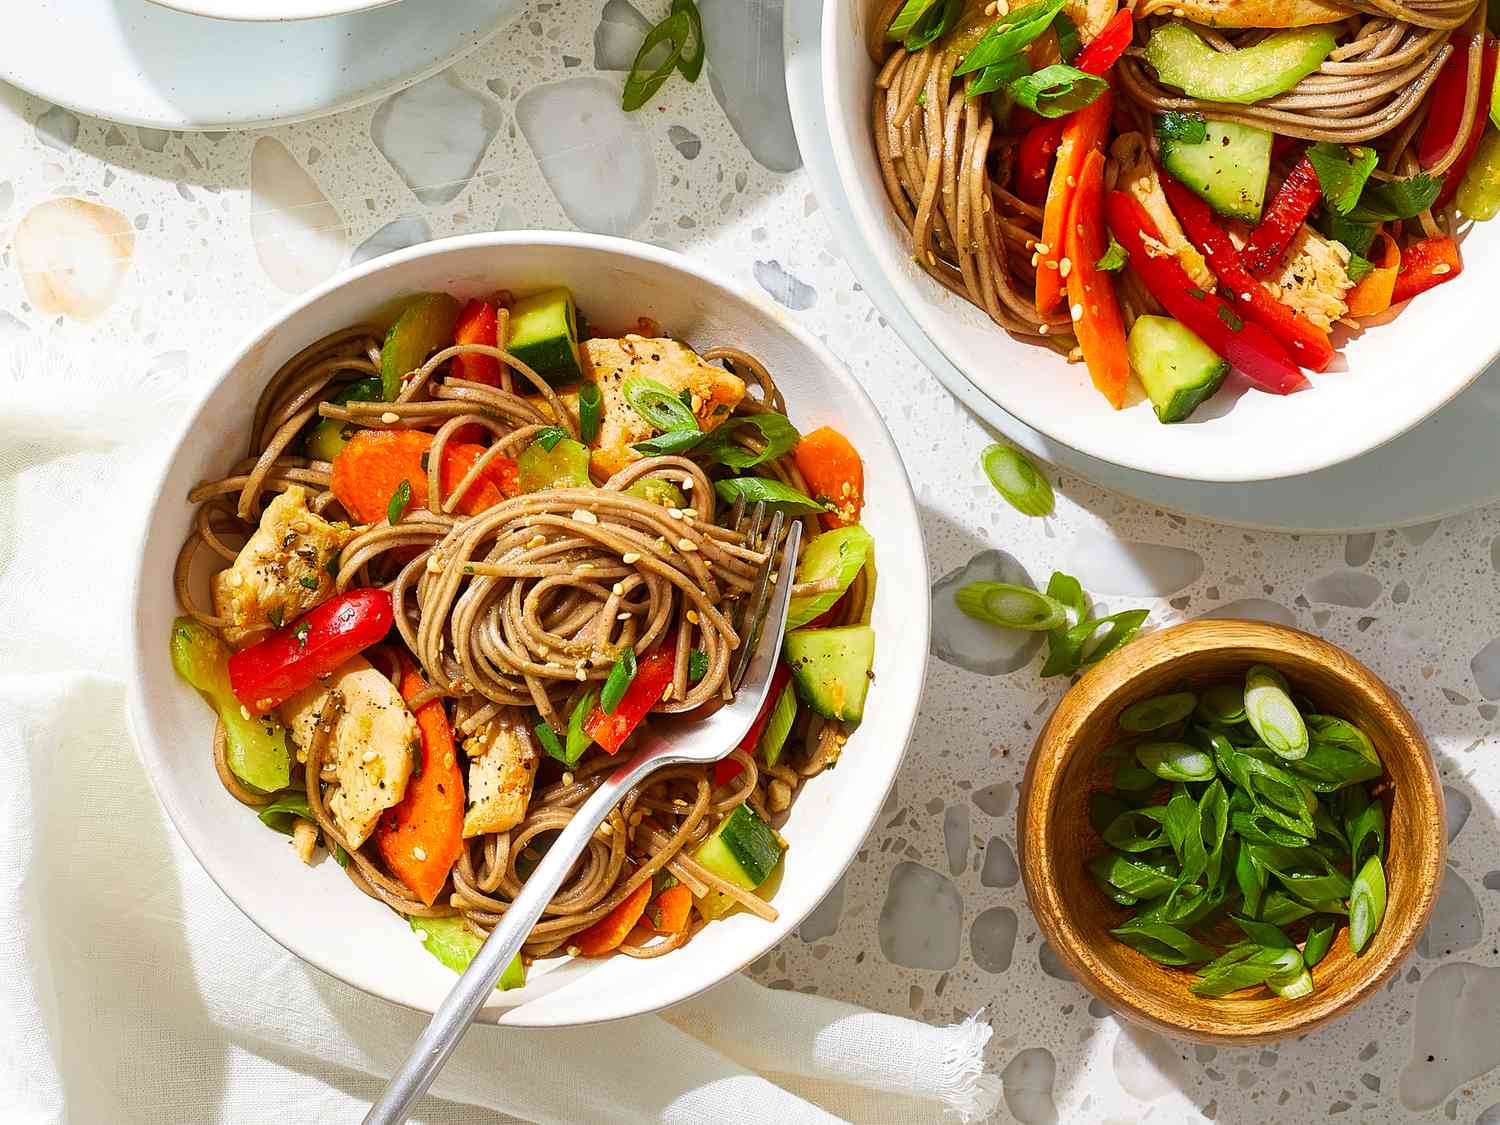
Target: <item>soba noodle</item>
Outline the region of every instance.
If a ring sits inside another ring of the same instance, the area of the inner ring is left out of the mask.
[[[689,712],[726,698],[739,609],[763,558],[734,526],[736,513],[719,511],[710,472],[689,456],[649,456],[590,486],[523,493],[466,517],[456,507],[495,457],[516,455],[546,426],[560,425],[576,437],[577,421],[553,388],[513,356],[497,348],[465,344],[440,352],[408,377],[396,402],[329,402],[342,385],[380,371],[381,333],[360,325],[331,335],[293,356],[272,378],[255,409],[250,450],[222,479],[201,483],[189,496],[199,507],[175,569],[176,588],[184,611],[213,630],[229,623],[200,607],[193,594],[195,558],[203,551],[219,566],[233,563],[268,497],[297,484],[314,494],[309,507],[330,519],[343,515],[331,487],[331,466],[291,453],[298,435],[319,416],[375,428],[429,431],[427,509],[361,528],[338,555],[336,589],[384,585],[393,594],[397,630],[431,688],[411,708],[433,699],[452,699],[455,736],[462,738],[498,722],[529,741],[532,708],[554,729],[564,729],[573,706],[608,676],[616,649],[676,642],[674,678],[656,712]],[[627,795],[599,832],[529,938],[524,951],[533,957],[568,948],[569,938],[605,916],[644,882],[666,870],[699,895],[718,890],[760,917],[775,918],[772,905],[705,868],[688,854],[728,812],[746,801],[773,826],[781,826],[801,785],[838,759],[846,728],[803,710],[778,765],[768,767],[743,750],[732,753],[743,769],[732,781],[716,786],[712,767],[682,766],[660,771]],[[326,845],[348,853],[347,874],[361,890],[408,917],[459,915],[481,935],[497,924],[551,835],[564,826],[614,763],[599,753],[567,771],[544,765],[521,822],[509,831],[467,838],[447,890],[429,907],[383,868],[371,846],[352,847],[326,806],[335,777],[326,757],[340,701],[331,692],[310,743],[299,756],[307,801]],[[715,347],[702,354],[741,375],[749,390],[738,412],[783,411],[785,403],[766,367],[743,350]],[[446,495],[439,477],[443,448],[460,428],[482,426],[493,443]],[[495,357],[506,374],[499,388],[440,376],[444,362],[464,352]],[[867,622],[874,584],[867,568],[840,604],[834,625]],[[690,500],[685,509],[669,508],[623,491],[646,477],[671,482]],[[227,765],[222,725],[214,738],[214,762],[226,790],[248,806],[270,799],[240,783]],[[629,956],[656,957],[690,940],[692,928],[650,942],[620,947]],[[807,489],[790,455],[759,465],[756,472]],[[691,677],[687,659],[695,649],[706,657],[706,671]],[[395,670],[395,652],[366,654]],[[796,593],[828,588],[804,583]],[[756,438],[735,438],[755,450]]]

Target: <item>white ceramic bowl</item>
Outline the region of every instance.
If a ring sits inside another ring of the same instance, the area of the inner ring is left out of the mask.
[[[1380,445],[1418,423],[1471,383],[1500,352],[1500,327],[1485,318],[1486,296],[1500,279],[1500,242],[1483,223],[1463,245],[1465,268],[1461,276],[1417,300],[1389,324],[1371,328],[1347,343],[1333,371],[1311,377],[1312,387],[1284,398],[1249,389],[1238,375],[1184,424],[1162,426],[1141,396],[1118,413],[1093,388],[1082,364],[1069,365],[1051,349],[1014,340],[971,304],[947,292],[912,261],[908,235],[891,214],[880,176],[870,130],[873,66],[865,49],[865,29],[877,6],[869,0],[824,0],[821,48],[824,104],[838,176],[863,241],[871,248],[881,274],[934,345],[985,395],[1036,431],[1092,456],[1145,472],[1204,481],[1235,482],[1294,476],[1342,462]]]
[[[929,615],[927,566],[915,502],[897,450],[871,401],[833,355],[779,309],[691,259],[644,244],[574,233],[516,232],[467,236],[422,245],[378,259],[323,286],[278,315],[234,352],[179,434],[151,505],[134,588],[129,716],[137,744],[157,794],[190,848],[222,889],[254,922],[293,953],[358,988],[413,1008],[431,1011],[456,979],[423,949],[402,919],[357,891],[333,862],[302,866],[285,841],[222,790],[209,754],[212,715],[198,696],[174,675],[167,655],[170,624],[178,613],[172,583],[173,560],[190,525],[189,488],[221,473],[243,448],[256,398],[273,372],[305,344],[371,313],[400,295],[432,289],[467,297],[503,287],[525,290],[566,283],[596,323],[628,323],[647,315],[692,344],[731,343],[757,354],[775,375],[799,426],[836,425],[864,456],[868,502],[863,521],[876,540],[879,578],[873,616],[878,642],[873,685],[864,722],[847,744],[843,767],[816,778],[799,797],[783,833],[790,844],[784,879],[773,900],[781,916],[773,925],[744,914],[714,923],[685,948],[654,960],[551,961],[538,968],[525,989],[496,995],[480,1018],[523,1026],[575,1025],[648,1012],[693,995],[748,964],[789,933],[834,885],[864,839],[898,770],[917,710],[927,658]]]
[[[390,5],[398,0],[152,0],[157,4],[184,13],[217,19],[260,22],[281,22],[346,15]]]

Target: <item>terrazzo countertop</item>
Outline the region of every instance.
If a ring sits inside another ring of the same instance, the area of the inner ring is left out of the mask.
[[[1263,535],[1185,520],[1061,476],[1055,516],[1027,521],[1004,505],[978,470],[978,454],[994,437],[940,388],[882,323],[833,245],[803,172],[781,78],[778,0],[700,0],[711,50],[706,82],[673,81],[639,114],[618,109],[620,83],[647,19],[627,0],[532,1],[501,37],[446,72],[375,104],[310,123],[244,133],[174,134],[83,118],[0,85],[0,343],[24,349],[108,347],[121,365],[188,382],[206,377],[223,347],[292,296],[353,262],[449,233],[528,227],[575,227],[644,239],[701,256],[772,296],[839,352],[881,408],[905,455],[922,509],[935,591],[963,578],[1073,573],[1107,610],[1149,604],[1151,628],[1206,614],[1238,614],[1294,624],[1345,646],[1400,689],[1432,739],[1448,799],[1450,862],[1434,921],[1419,950],[1380,996],[1331,1029],[1268,1049],[1224,1050],[1178,1043],[1123,1024],[1068,977],[1039,935],[1018,882],[1014,800],[1031,738],[1067,685],[1038,677],[1037,643],[1010,644],[935,600],[933,655],[924,706],[897,789],[849,874],[793,937],[753,967],[758,979],[942,1023],[984,1006],[995,1029],[989,1055],[1004,1077],[1006,1114],[1022,1122],[1348,1120],[1500,1122],[1500,828],[1484,792],[1500,786],[1495,740],[1500,691],[1500,508],[1418,527],[1345,537]],[[667,7],[656,0],[642,8],[654,21]]]

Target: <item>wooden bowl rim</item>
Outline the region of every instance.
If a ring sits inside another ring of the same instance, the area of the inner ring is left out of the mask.
[[[1079,981],[1106,1005],[1135,1022],[1175,1038],[1231,1046],[1273,1042],[1303,1034],[1344,1015],[1379,990],[1414,949],[1426,927],[1440,889],[1445,868],[1446,834],[1441,786],[1425,735],[1397,695],[1369,667],[1333,643],[1291,627],[1257,621],[1216,618],[1180,623],[1139,638],[1105,659],[1079,679],[1057,704],[1036,739],[1022,782],[1016,830],[1022,878],[1028,901],[1046,940]],[[1294,649],[1317,660],[1366,695],[1379,699],[1388,712],[1390,741],[1404,747],[1416,764],[1420,791],[1411,795],[1430,834],[1429,847],[1413,847],[1413,875],[1419,887],[1417,909],[1383,924],[1396,926],[1395,940],[1357,962],[1361,970],[1346,987],[1316,993],[1304,1001],[1286,1003],[1283,1014],[1261,1017],[1245,1028],[1218,1026],[1212,1030],[1186,1022],[1175,1022],[1141,1006],[1093,956],[1077,953],[1086,943],[1074,924],[1054,879],[1041,877],[1051,866],[1039,843],[1059,846],[1051,837],[1056,788],[1066,760],[1077,748],[1078,730],[1092,713],[1123,692],[1144,672],[1193,654],[1240,646],[1284,653]]]

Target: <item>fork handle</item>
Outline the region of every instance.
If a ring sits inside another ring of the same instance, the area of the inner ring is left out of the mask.
[[[383,1093],[363,1119],[364,1125],[402,1125],[440,1072],[480,1008],[492,994],[504,970],[516,954],[597,829],[645,769],[644,755],[636,755],[634,760],[611,774],[578,809],[531,875],[436,1012]]]

